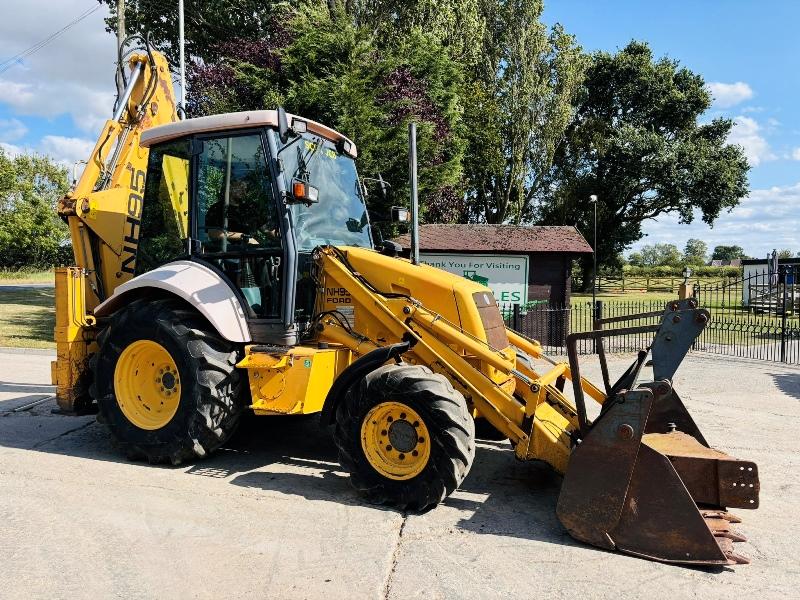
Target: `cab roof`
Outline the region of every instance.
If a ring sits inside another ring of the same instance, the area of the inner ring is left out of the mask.
[[[186,136],[201,133],[207,133],[258,127],[278,127],[278,110],[257,110],[221,114],[183,120],[151,128],[143,131],[140,138],[140,146],[147,147],[159,143]],[[352,141],[336,131],[315,121],[294,115],[286,114],[290,124],[295,120],[306,122],[307,130],[335,143],[344,140],[350,143],[350,154],[354,159],[357,155],[357,150]]]

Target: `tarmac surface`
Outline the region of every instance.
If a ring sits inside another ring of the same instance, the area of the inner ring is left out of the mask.
[[[362,503],[337,465],[335,447],[313,418],[250,419],[226,448],[209,459],[175,468],[126,461],[114,448],[105,429],[92,418],[55,415],[49,376],[49,351],[0,351],[0,598],[351,598],[570,598],[796,598],[800,593],[800,567],[797,518],[800,513],[800,368],[691,354],[676,376],[676,388],[711,444],[738,457],[758,462],[761,481],[761,509],[734,511],[745,519],[737,528],[750,539],[736,546],[753,564],[712,570],[665,565],[584,546],[568,536],[554,514],[561,479],[542,464],[517,462],[506,442],[480,442],[474,467],[461,488],[434,511],[412,515]],[[612,373],[622,371],[631,357],[611,357]],[[584,372],[595,377],[599,371],[588,358]]]

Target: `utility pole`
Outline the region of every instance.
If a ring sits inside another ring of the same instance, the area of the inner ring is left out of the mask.
[[[125,30],[125,0],[117,0],[117,32],[116,30],[118,51],[121,50],[122,45],[126,35]],[[122,70],[125,65],[119,64],[116,79],[118,95],[121,95],[123,91],[123,87]]]
[[[184,0],[179,0],[178,4],[179,18],[179,52],[180,74],[180,81],[181,93],[180,104],[181,110],[179,114],[181,119],[185,118],[186,110],[186,82],[185,63],[184,40]]]

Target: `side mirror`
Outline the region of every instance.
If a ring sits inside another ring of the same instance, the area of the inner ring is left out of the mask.
[[[302,203],[309,205],[319,202],[318,193],[319,193],[319,189],[302,180],[296,178],[292,180],[291,192],[289,200],[290,203]]]
[[[391,208],[391,216],[393,222],[409,222],[411,219],[410,211],[404,207],[395,206]]]
[[[391,186],[388,182],[383,179],[381,173],[378,173],[376,178],[370,177],[361,177],[362,186],[366,189],[365,182],[369,181],[377,183],[382,197],[387,200],[388,196],[388,191]],[[366,191],[364,195],[366,198]]]
[[[280,141],[284,144],[288,141],[290,129],[287,115],[285,109],[280,105],[277,110],[278,125],[279,133],[279,137]]]

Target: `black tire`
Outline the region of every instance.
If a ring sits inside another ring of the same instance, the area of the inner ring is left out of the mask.
[[[470,470],[475,455],[474,422],[464,398],[443,375],[432,373],[428,367],[390,364],[376,369],[351,387],[337,408],[334,439],[339,451],[339,462],[350,475],[352,485],[370,502],[378,504],[391,504],[403,510],[421,511],[439,503],[457,489]],[[423,420],[430,436],[430,456],[424,468],[412,479],[396,480],[383,475],[371,465],[362,447],[361,436],[362,422],[374,407],[386,401],[401,402],[414,410]]]
[[[237,346],[220,337],[202,316],[177,300],[161,299],[153,301],[138,300],[117,312],[98,337],[99,351],[92,357],[91,364],[94,380],[91,391],[98,405],[98,420],[107,426],[119,447],[130,459],[161,463],[168,462],[175,465],[210,454],[233,435],[245,406],[242,377],[235,366],[237,359]],[[115,397],[114,375],[117,362],[124,349],[137,340],[153,340],[167,350],[176,364],[181,383],[181,392],[176,414],[161,429],[147,430],[139,428],[125,416]]]

